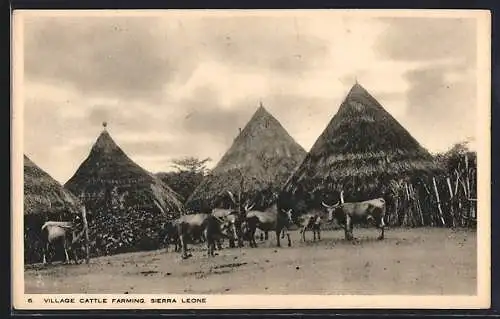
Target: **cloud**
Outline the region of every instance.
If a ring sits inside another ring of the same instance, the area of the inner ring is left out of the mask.
[[[456,57],[463,59],[463,62],[473,67],[476,62],[476,28],[477,20],[472,18],[384,18],[379,20],[387,25],[387,27],[380,37],[380,40],[375,48],[376,52],[382,57],[388,57],[395,60],[418,61],[440,60]]]
[[[405,91],[405,104],[407,109],[404,124],[418,140],[422,142],[433,151],[445,149],[460,139],[475,135],[477,106],[476,101],[476,50],[476,19],[470,19],[444,18],[440,19],[424,18],[386,18],[379,20],[386,24],[386,28],[380,35],[374,47],[377,55],[381,58],[389,59],[403,63],[411,63],[413,67],[405,69],[402,75],[403,81],[407,87]]]
[[[184,72],[190,73],[190,65],[178,57],[173,62],[161,33],[154,32],[158,27],[157,19],[141,17],[117,17],[112,19],[101,17],[32,17],[27,19],[25,27],[25,69],[27,78],[39,81],[49,80],[55,83],[70,84],[82,93],[125,98],[147,98],[156,97],[161,93],[164,83],[170,81]]]
[[[435,143],[441,148],[445,148],[455,142],[458,136],[464,139],[468,136],[474,136],[476,131],[476,120],[477,108],[476,85],[475,76],[470,77],[469,73],[451,79],[446,76],[455,70],[451,67],[435,67],[423,68],[411,71],[406,74],[406,78],[410,84],[410,89],[407,94],[407,97],[410,115],[414,122],[420,122],[425,121],[425,126],[413,122],[414,129],[426,135],[433,135],[435,139]]]
[[[298,143],[308,150],[335,114],[356,79],[404,126],[425,146],[432,150],[447,148],[450,144],[473,131],[471,124],[475,105],[475,24],[469,20],[408,18],[404,19],[374,19],[349,16],[307,15],[296,13],[281,17],[241,16],[235,18],[213,14],[195,17],[188,15],[168,15],[164,17],[25,17],[25,124],[25,150],[33,159],[60,181],[66,181],[86,156],[102,129],[101,122],[108,121],[108,131],[133,161],[151,171],[168,170],[171,159],[183,156],[212,157],[214,166],[253,114],[261,101]]]

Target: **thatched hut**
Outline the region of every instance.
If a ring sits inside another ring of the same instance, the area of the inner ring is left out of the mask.
[[[247,124],[235,139],[233,143],[212,171],[204,179],[187,200],[186,206],[194,210],[202,210],[216,207],[227,208],[242,208],[234,207],[234,203],[228,194],[229,190],[234,196],[238,206],[245,202],[251,202],[255,204],[255,208],[265,209],[275,203],[282,186],[304,158],[306,152],[288,133],[278,121],[261,104]]]
[[[41,259],[41,227],[45,221],[49,220],[58,221],[75,221],[77,216],[82,213],[82,206],[78,199],[61,185],[47,173],[39,167],[24,154],[24,249],[25,263],[39,262]]]
[[[332,203],[340,201],[340,192],[343,191],[345,201],[359,201],[381,196],[388,201],[390,208],[389,221],[394,224],[424,224],[428,222],[430,211],[435,210],[435,206],[431,205],[428,199],[433,194],[427,194],[424,188],[417,186],[429,182],[429,178],[440,172],[441,168],[434,160],[431,154],[417,142],[404,127],[381,106],[379,102],[357,82],[351,89],[337,112],[311,149],[300,166],[286,184],[280,197],[280,206],[292,205],[299,211],[321,207],[321,201]]]
[[[160,232],[163,224],[166,220],[176,218],[183,208],[175,193],[153,174],[147,171],[132,161],[114,141],[105,127],[91,149],[89,155],[64,186],[79,198],[89,211],[93,213],[93,219],[89,221],[91,237],[93,241],[92,252],[97,255],[158,248],[161,244]]]

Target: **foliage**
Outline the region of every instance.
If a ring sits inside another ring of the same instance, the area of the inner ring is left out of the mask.
[[[209,172],[206,164],[212,160],[210,158],[200,159],[193,157],[184,157],[171,160],[173,164],[172,166],[176,168],[176,171],[170,172],[165,172],[157,173],[158,177],[182,198],[182,200],[186,200]]]

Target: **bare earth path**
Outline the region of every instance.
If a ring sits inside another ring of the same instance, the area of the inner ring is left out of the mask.
[[[121,293],[158,294],[175,293],[208,294],[447,294],[476,295],[476,231],[422,228],[418,229],[388,229],[385,241],[374,240],[378,233],[373,229],[355,229],[355,235],[360,240],[354,244],[343,241],[343,231],[332,231],[322,232],[322,241],[302,243],[296,230],[292,234],[292,247],[275,248],[275,235],[270,233],[270,241],[259,244],[259,248],[224,249],[214,258],[206,257],[204,247],[193,247],[193,257],[187,260],[180,260],[179,254],[162,250],[127,254],[91,259],[90,265],[57,265],[45,267],[38,265],[27,266],[25,272],[25,293]],[[310,241],[312,234],[307,232],[307,236]]]

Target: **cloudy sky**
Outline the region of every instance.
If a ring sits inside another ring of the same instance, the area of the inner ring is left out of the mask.
[[[476,136],[476,18],[419,18],[369,17],[352,13],[334,14],[296,11],[285,15],[241,14],[237,17],[226,14],[184,14],[174,13],[152,16],[24,16],[24,151],[28,156],[60,182],[66,182],[85,158],[102,129],[101,123],[107,120],[109,133],[131,158],[151,172],[170,170],[170,159],[184,156],[212,157],[214,166],[261,102],[307,151],[333,116],[355,79],[377,98],[381,103],[421,144],[432,152],[447,150],[454,143]]]

